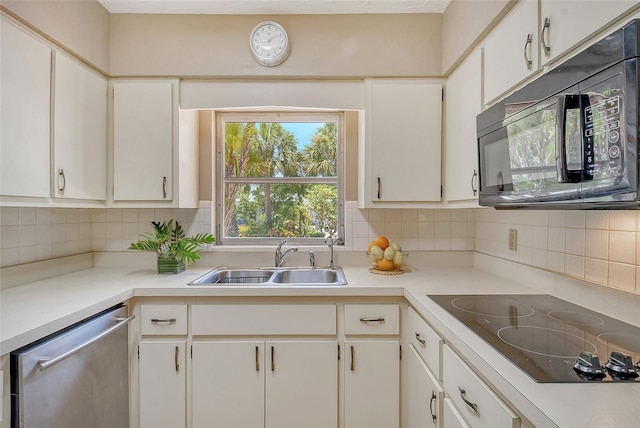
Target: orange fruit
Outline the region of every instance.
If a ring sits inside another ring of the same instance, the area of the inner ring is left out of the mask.
[[[384,250],[389,247],[389,240],[384,236],[377,236],[373,242],[383,250]]]
[[[393,269],[393,261],[382,258],[377,260],[377,268],[380,270],[385,271]]]

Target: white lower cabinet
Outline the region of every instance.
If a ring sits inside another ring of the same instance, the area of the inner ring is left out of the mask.
[[[450,428],[468,428],[470,427],[465,421],[457,410],[449,398],[445,398],[443,405],[443,427]]]
[[[192,356],[192,427],[248,428],[264,426],[265,345],[263,341],[194,341]]]
[[[356,428],[395,427],[399,426],[399,407],[400,345],[398,341],[388,340],[378,341],[345,341],[344,412],[345,421],[344,426],[348,428]]]
[[[446,396],[453,404],[464,420],[472,427],[498,428],[503,427],[516,428],[520,427],[520,419],[507,406],[473,371],[449,346],[445,345],[443,349],[443,380]]]
[[[338,426],[338,353],[336,341],[267,341],[267,358],[265,394],[265,428],[293,427],[309,427],[326,428]]]
[[[155,341],[143,341],[139,343],[139,400],[140,428],[177,428],[186,426],[186,342],[181,340]]]
[[[336,427],[338,423],[338,359],[337,341],[227,341],[197,340],[193,342],[192,365],[192,427],[248,428],[253,427]]]
[[[409,345],[408,350],[405,354],[403,360],[407,382],[406,389],[408,393],[405,399],[407,402],[405,422],[402,427],[413,428],[442,427],[450,425],[443,425],[442,416],[442,403],[444,395],[444,391],[419,354],[413,345]]]

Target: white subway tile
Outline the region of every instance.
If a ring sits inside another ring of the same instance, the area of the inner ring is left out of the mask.
[[[636,219],[637,215],[635,210],[622,210],[618,211],[609,211],[610,215],[609,226],[610,230],[627,231],[636,231]]]
[[[66,224],[67,222],[67,217],[66,213],[67,209],[61,208],[55,208],[53,209],[52,210],[52,224]]]
[[[418,218],[418,210],[416,209],[402,209],[401,212],[401,221],[404,222],[417,222]]]
[[[404,252],[408,254],[408,252],[414,251],[418,250],[418,238],[403,238],[401,242],[401,246]]]
[[[421,238],[434,238],[435,236],[434,226],[434,222],[418,222],[418,237]]]
[[[436,209],[434,212],[434,221],[439,222],[450,222],[451,220],[451,210],[445,209]]]
[[[36,209],[36,223],[39,225],[48,225],[52,223],[53,217],[53,213],[51,208],[41,207]]]
[[[36,208],[19,207],[19,225],[36,225]]]
[[[19,246],[14,248],[5,248],[0,251],[0,267],[4,267],[17,265],[20,263],[19,254]]]
[[[587,229],[586,233],[585,256],[600,259],[607,260],[609,256],[609,233],[607,230],[593,229]]]
[[[451,238],[451,223],[449,222],[439,222],[435,221],[434,226],[435,236],[436,240],[444,238],[448,239]]]
[[[451,209],[451,215],[450,220],[453,222],[466,222],[467,220],[467,210],[463,209]]]
[[[554,227],[550,226],[548,229],[547,240],[547,246],[548,250],[556,252],[564,252],[565,248],[565,227]]]
[[[555,272],[564,273],[565,269],[565,265],[564,254],[561,252],[551,251],[547,251],[547,268]]]
[[[417,241],[418,233],[418,226],[417,221],[403,221],[401,224],[402,230],[401,235],[403,239],[408,238],[415,238]]]
[[[450,224],[451,237],[454,238],[466,238],[467,236],[467,222],[465,221],[456,222],[458,221],[452,221]]]
[[[50,244],[40,244],[42,245],[38,245],[35,247],[36,255],[36,260],[39,261],[48,260],[52,258],[52,245]]]
[[[355,238],[368,238],[369,236],[369,224],[366,222],[353,222],[352,236]]]
[[[106,222],[106,213],[107,209],[97,208],[99,209],[92,209],[91,212],[91,221],[94,222]]]
[[[585,279],[589,281],[594,282],[601,284],[607,284],[608,276],[608,269],[609,263],[605,260],[590,258],[586,258],[585,265]]]
[[[106,222],[109,223],[122,223],[122,209],[111,208],[106,210]]]
[[[585,257],[581,256],[569,254],[565,254],[565,274],[579,278],[585,278]]]
[[[368,215],[368,221],[373,222],[384,222],[385,220],[385,209],[370,209]]]
[[[155,220],[154,213],[154,209],[138,209],[138,221],[142,223],[150,223]]]
[[[402,210],[400,209],[384,209],[385,213],[385,221],[388,222],[401,222],[402,220]]]
[[[37,255],[36,246],[34,245],[32,246],[21,246],[19,249],[19,263],[22,264],[29,263],[37,261]]]
[[[20,245],[20,235],[19,230],[20,226],[0,226],[0,246],[3,250],[11,248],[18,248]]]
[[[368,209],[355,209],[357,210],[353,210],[353,220],[354,222],[361,221],[368,221],[368,217],[369,211]]]
[[[609,233],[609,260],[615,262],[631,264],[636,263],[636,232],[618,231],[611,230]]]
[[[565,252],[572,255],[583,256],[585,255],[585,229],[579,229],[565,228]]]
[[[599,211],[586,211],[586,223],[585,227],[590,230],[595,229],[609,229],[609,211]]]
[[[422,209],[418,210],[418,221],[421,222],[433,222],[435,217],[433,210],[429,209]]]
[[[548,218],[549,223],[548,223],[550,227],[560,227],[564,228],[565,226],[566,212],[562,210],[551,210],[553,211],[549,211]]]
[[[445,251],[451,250],[451,240],[448,238],[435,238],[434,241],[434,250],[438,250]]]
[[[567,228],[576,228],[585,229],[586,219],[585,211],[577,210],[566,211],[565,223]]]
[[[0,207],[0,226],[11,226],[15,225],[15,226],[19,225],[19,208],[11,207]]]
[[[122,221],[126,223],[135,223],[139,222],[139,210],[137,209],[123,209],[122,212]]]
[[[635,265],[612,262],[609,262],[609,271],[608,284],[609,286],[629,291],[635,291],[635,286],[636,280],[635,276],[636,272],[636,267]]]
[[[385,236],[390,239],[392,237],[401,238],[402,236],[402,222],[398,221],[396,222],[392,222],[386,221],[385,224]]]
[[[34,223],[34,225],[24,225],[19,226],[19,233],[20,247],[27,246],[32,246],[36,245],[37,241],[36,227]],[[22,255],[21,258],[22,260]]]
[[[52,244],[52,225],[43,224],[41,225],[36,225],[36,244]],[[41,260],[43,259],[38,259]]]
[[[548,226],[549,224],[549,211],[545,210],[541,210],[539,211],[537,210],[532,212],[532,218],[534,227],[535,226]]]
[[[122,223],[106,223],[106,228],[105,232],[107,240],[121,239],[122,237]]]
[[[434,248],[434,239],[432,238],[424,238],[420,237],[419,239],[418,237],[418,250],[423,251],[432,251]]]

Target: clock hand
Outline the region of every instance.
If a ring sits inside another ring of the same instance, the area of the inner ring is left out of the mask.
[[[255,41],[259,43],[266,42],[271,42],[271,39],[259,39],[261,40],[257,40]]]

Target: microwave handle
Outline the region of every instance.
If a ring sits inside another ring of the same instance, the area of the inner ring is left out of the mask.
[[[583,169],[579,170],[568,170],[567,161],[566,126],[567,110],[574,109],[580,109],[580,130],[581,136],[584,135],[584,130],[585,126],[584,115],[585,108],[589,105],[589,97],[585,94],[563,94],[558,96],[558,102],[556,118],[557,125],[556,142],[556,159],[557,179],[559,183],[581,183],[587,176],[587,171],[593,169],[586,163],[587,157],[593,159],[592,153],[593,149],[592,144],[583,144],[584,153],[583,162]]]

